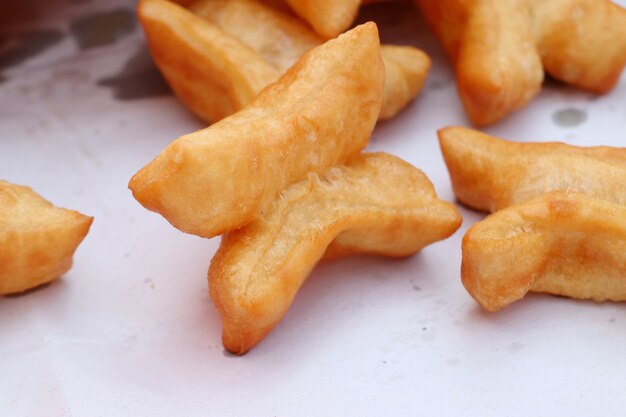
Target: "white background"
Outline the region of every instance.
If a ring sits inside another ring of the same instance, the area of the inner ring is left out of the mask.
[[[96,218],[90,233],[76,254],[74,268],[56,283],[21,296],[0,298],[0,416],[413,416],[535,416],[624,415],[626,368],[626,305],[617,303],[599,304],[533,294],[497,314],[482,312],[460,283],[460,241],[466,229],[484,216],[460,207],[465,225],[449,240],[432,245],[416,256],[400,261],[362,257],[323,263],[316,268],[300,292],[283,322],[256,348],[243,358],[225,354],[220,339],[220,321],[207,293],[206,271],[219,239],[205,240],[176,231],[161,217],[142,208],[127,189],[128,178],[177,136],[204,127],[171,95],[120,101],[96,81],[117,73],[144,43],[139,27],[113,44],[80,52],[71,37],[5,72],[9,80],[0,85],[0,178],[30,186],[57,205],[79,210]],[[425,91],[403,114],[375,129],[369,149],[392,152],[427,172],[442,199],[454,199],[436,138],[436,129],[449,125],[468,125],[457,97],[451,68],[435,39],[409,5],[367,7],[360,20],[375,17],[382,25],[383,39],[423,47],[435,61]],[[599,97],[551,81],[528,107],[485,131],[513,140],[558,141],[574,144],[626,146],[626,78],[612,93]],[[70,20],[96,11],[133,6],[125,0],[93,3],[68,1],[60,8],[41,11],[48,19],[36,24],[68,31]],[[569,109],[586,113],[586,121],[567,128],[555,123],[555,113]],[[32,22],[11,29],[33,28]]]

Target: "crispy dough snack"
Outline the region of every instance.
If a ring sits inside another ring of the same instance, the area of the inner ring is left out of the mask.
[[[264,87],[279,79],[280,73],[251,49],[226,34],[218,28],[189,12],[181,6],[165,0],[140,0],[138,7],[138,15],[144,29],[146,37],[153,59],[175,93],[187,107],[191,109],[204,120],[219,120],[234,113],[253,100]]]
[[[579,298],[590,298],[596,300],[626,300],[626,148],[598,147],[577,147],[559,143],[511,143],[467,128],[447,128],[439,131],[440,144],[452,181],[455,193],[462,202],[478,209],[498,212],[470,228],[463,240],[462,280],[469,293],[487,310],[495,311],[521,298],[529,291],[545,292]]]
[[[626,205],[626,148],[604,147],[578,147],[560,143],[515,143],[496,138],[471,129],[456,127],[444,128],[438,132],[443,155],[450,174],[454,191],[460,201],[473,208],[492,212],[531,199],[549,191],[560,190],[578,191],[593,197],[619,204]]]
[[[141,0],[138,11],[154,59],[177,95],[187,107],[207,122],[217,121],[243,108],[266,86],[275,81],[304,54],[325,41],[296,18],[254,0],[200,0],[190,5],[188,10],[164,0]],[[406,106],[421,90],[430,66],[430,59],[421,51],[411,47],[382,46],[382,56],[386,67],[385,90],[380,119],[389,119]]]
[[[360,26],[308,53],[277,82],[266,89],[245,109],[205,129],[182,137],[173,142],[154,160],[132,178],[129,185],[136,199],[149,210],[158,212],[180,230],[205,237],[212,237],[248,223],[270,206],[279,192],[287,185],[302,179],[312,172],[320,173],[357,155],[366,145],[380,110],[384,77],[376,24],[369,23]]]
[[[229,35],[237,39],[257,52],[263,59],[282,73],[295,63],[299,57],[312,48],[323,43],[323,39],[310,30],[297,19],[287,15],[254,0],[200,0],[190,6],[192,12],[214,24]],[[424,52],[412,47],[404,46],[382,45],[381,50],[382,58],[385,65],[385,92],[379,120],[386,120],[393,117],[418,95],[422,88],[430,67],[430,59]]]
[[[18,293],[54,280],[69,270],[72,265],[72,257],[76,249],[88,232],[93,219],[77,212],[55,207],[29,188],[0,181],[0,294]]]
[[[545,70],[554,77],[565,82],[596,93],[606,93],[615,86],[626,63],[626,9],[609,0],[530,0],[530,6],[536,16],[535,30],[538,31],[538,49]]]
[[[219,250],[211,263],[209,278],[211,296],[222,317],[224,347],[233,353],[244,354],[262,340],[283,317],[308,274],[324,254],[332,257],[354,253],[366,253],[395,257],[410,256],[429,244],[449,237],[460,226],[461,218],[454,205],[438,200],[431,183],[421,171],[391,155],[380,153],[363,155],[343,167],[333,167],[320,176],[314,175],[285,189],[263,217],[241,228],[224,234]]]
[[[425,53],[418,49],[407,46],[381,45],[381,53],[385,68],[385,86],[382,105],[379,120],[387,120],[393,117],[408,105],[412,99],[416,97],[422,89],[431,65],[429,57]]]
[[[470,228],[463,240],[462,282],[475,300],[487,310],[494,311],[506,306],[523,297],[529,291],[544,292],[582,299],[626,301],[626,206],[591,198],[580,193],[554,192],[495,213]]]
[[[596,93],[608,92],[616,83],[626,63],[626,10],[608,0],[415,0],[455,64],[458,89],[467,113],[473,123],[482,126],[498,121],[511,112],[525,105],[540,90],[544,69],[555,78]]]

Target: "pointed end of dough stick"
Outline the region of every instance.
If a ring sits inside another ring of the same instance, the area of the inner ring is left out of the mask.
[[[427,54],[416,48],[407,46],[385,45],[381,45],[381,52],[385,66],[385,86],[382,106],[379,120],[387,120],[393,117],[401,111],[419,94],[422,89],[431,66],[431,61]]]
[[[508,160],[510,154],[506,150],[506,146],[515,146],[515,144],[503,141],[480,132],[476,130],[462,127],[446,127],[438,131],[439,143],[451,180],[455,194],[461,202],[475,209],[486,211],[495,211],[497,204],[495,196],[496,189],[494,185],[498,169]]]
[[[361,0],[345,0],[341,1],[333,0],[286,0],[296,14],[309,23],[318,34],[327,39],[334,38],[349,28],[356,17],[361,4]]]
[[[56,207],[28,187],[0,181],[0,202],[3,224],[0,228],[0,294],[11,294],[23,292],[59,278],[72,267],[74,253],[89,231],[93,218],[72,210]]]

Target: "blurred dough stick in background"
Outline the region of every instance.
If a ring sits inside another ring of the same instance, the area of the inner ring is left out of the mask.
[[[174,91],[184,104],[205,121],[214,122],[239,110],[251,101],[266,86],[276,80],[303,55],[313,48],[322,44],[324,40],[296,18],[255,0],[205,0],[194,2],[186,9],[165,0],[142,0],[139,5],[139,15],[155,62],[163,73]],[[382,57],[386,67],[385,90],[380,119],[389,119],[409,104],[420,92],[430,67],[430,60],[426,54],[413,47],[384,45],[382,49]]]
[[[555,78],[578,87],[600,94],[608,92],[615,86],[626,63],[626,10],[608,0],[415,0],[455,66],[458,91],[469,118],[476,126],[484,126],[498,121],[510,113],[526,105],[540,90],[545,70]]]
[[[337,36],[348,28],[356,18],[359,8],[361,4],[361,0],[285,0],[288,5],[293,9],[295,13],[309,23],[313,29],[323,37],[328,38],[332,38]]]
[[[290,6],[292,11],[306,22],[321,36],[327,39],[332,38],[337,36],[349,28],[352,24],[357,16],[360,6],[372,3],[388,1],[389,0],[284,0],[284,2]],[[266,1],[280,7],[281,0]]]

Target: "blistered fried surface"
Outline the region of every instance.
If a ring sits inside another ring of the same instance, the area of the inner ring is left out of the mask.
[[[72,265],[72,257],[76,249],[88,232],[93,219],[77,212],[56,207],[42,198],[29,188],[0,181],[0,294],[7,294],[21,292],[54,280],[70,269]]]
[[[461,217],[454,206],[438,199],[430,182],[421,171],[395,157],[383,153],[363,155],[345,167],[332,167],[322,175],[314,175],[287,188],[261,218],[239,229],[225,234],[209,271],[209,280],[211,296],[222,317],[224,346],[231,352],[243,354],[257,344],[281,319],[289,307],[297,291],[311,270],[324,254],[332,257],[354,253],[367,253],[395,257],[403,257],[416,253],[427,245],[450,236],[460,227]]]
[[[626,148],[604,147],[578,147],[560,143],[516,143],[496,138],[471,129],[456,127],[439,130],[440,144],[456,196],[462,202],[476,209],[493,212],[518,203],[524,202],[547,192],[558,190],[577,191],[596,198],[619,204],[626,205]]]
[[[552,1],[534,0],[415,0],[455,64],[458,90],[469,118],[478,126],[488,125],[501,119],[509,113],[524,106],[540,90],[544,69],[555,78],[598,93],[606,92],[616,84],[626,63],[626,10],[606,0],[556,0]]]
[[[544,292],[581,299],[626,301],[626,206],[596,199],[577,193],[555,192],[543,195],[528,202],[511,207],[493,214],[469,229],[463,240],[462,281],[469,293],[487,310],[494,311],[506,306],[523,297],[529,291]]]
[[[161,214],[176,227],[183,231],[205,237],[212,237],[250,222],[271,205],[278,192],[288,185],[305,177],[309,173],[322,172],[327,168],[344,162],[365,147],[380,111],[384,78],[376,25],[368,22],[308,53],[277,82],[266,89],[245,109],[203,130],[181,137],[168,146],[157,158],[142,169],[132,178],[129,185],[136,199],[145,207]]]
[[[139,8],[155,60],[164,73],[175,92],[188,107],[207,122],[213,122],[236,112],[252,101],[261,89],[277,79],[301,57],[311,49],[324,43],[324,38],[318,35],[296,17],[278,10],[256,0],[199,0],[189,5],[189,11],[168,3],[163,0],[144,0]],[[405,107],[421,90],[430,66],[430,60],[423,52],[412,47],[383,46],[382,53],[386,69],[385,89],[380,119],[389,119]],[[146,18],[154,8],[171,9],[167,15]],[[192,50],[208,55],[200,58],[195,56]],[[171,45],[171,43],[188,42],[187,46]],[[203,29],[198,17],[205,21],[207,26]],[[169,30],[154,30],[159,25]],[[176,26],[184,23],[188,26],[181,28]],[[188,27],[197,27],[193,32]],[[251,72],[250,67],[257,68]]]

